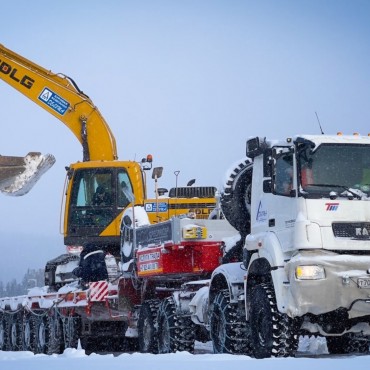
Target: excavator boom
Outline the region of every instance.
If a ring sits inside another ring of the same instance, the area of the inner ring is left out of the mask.
[[[9,156],[0,156],[0,192],[13,196],[19,196],[27,194],[38,180],[55,162],[54,156],[50,154],[44,155],[37,152],[30,152],[25,157]]]
[[[34,63],[12,51],[0,44],[0,78],[54,116],[64,123],[73,133],[83,146],[83,161],[96,160],[117,160],[117,155],[116,144],[115,139],[109,127],[97,108],[88,96],[83,93],[72,79],[62,74],[55,74]],[[94,143],[94,145],[89,145],[89,143]]]

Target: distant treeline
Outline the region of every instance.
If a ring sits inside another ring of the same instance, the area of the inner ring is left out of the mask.
[[[21,282],[18,282],[15,278],[5,284],[0,280],[0,297],[9,297],[27,294],[28,290],[35,287],[39,287],[44,286],[44,269],[28,269]]]

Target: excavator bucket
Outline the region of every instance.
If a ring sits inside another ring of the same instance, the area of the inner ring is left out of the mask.
[[[25,157],[5,156],[0,156],[0,192],[13,196],[22,196],[29,192],[31,189],[40,178],[55,162],[55,157],[50,154],[43,155],[38,152],[30,152]]]

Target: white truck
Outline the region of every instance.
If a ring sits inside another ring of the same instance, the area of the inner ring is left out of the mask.
[[[370,137],[357,135],[348,136],[302,135],[280,141],[269,141],[264,138],[252,138],[247,141],[247,157],[231,170],[221,197],[221,207],[226,218],[241,234],[240,251],[233,251],[233,258],[243,255],[242,262],[230,260],[216,268],[206,286],[194,293],[185,310],[179,293],[176,297],[178,315],[190,314],[194,324],[203,326],[209,330],[215,353],[246,353],[257,358],[293,356],[297,349],[300,334],[326,336],[328,351],[332,353],[367,352],[369,348],[370,322]]]

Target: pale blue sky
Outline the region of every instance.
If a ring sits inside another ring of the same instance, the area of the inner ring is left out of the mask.
[[[175,184],[174,171],[180,170],[179,184],[184,185],[190,178],[196,178],[198,185],[219,185],[229,165],[244,156],[246,138],[257,135],[275,139],[302,133],[314,134],[320,132],[314,111],[318,112],[325,133],[334,134],[338,131],[368,133],[370,129],[370,0],[300,0],[295,1],[249,0],[119,1],[115,0],[47,2],[39,0],[13,0],[2,3],[2,14],[0,43],[46,68],[71,76],[99,108],[115,135],[120,159],[140,159],[151,152],[156,166],[164,166],[164,173],[159,186],[170,188]],[[9,267],[15,265],[15,259],[25,261],[17,264],[23,272],[25,266],[40,267],[49,259],[64,251],[59,229],[59,216],[65,173],[64,166],[82,159],[82,149],[72,134],[56,119],[0,81],[0,120],[1,124],[0,155],[25,155],[29,150],[55,154],[57,162],[28,195],[20,198],[0,197],[1,220],[0,247],[7,251],[16,251],[17,257],[4,256],[0,261],[0,280],[9,276]]]

